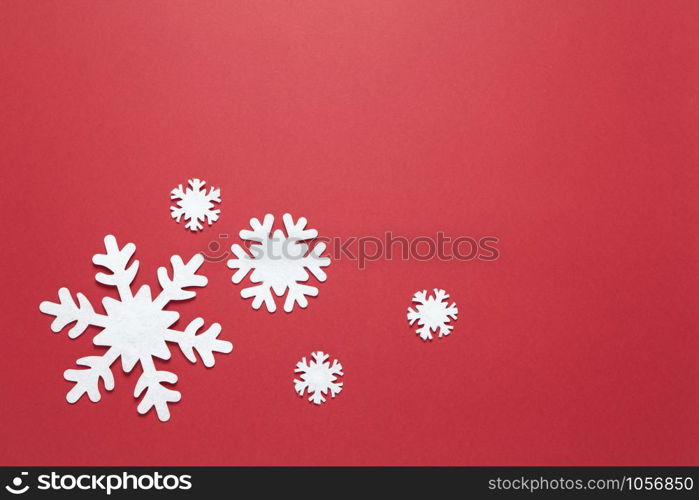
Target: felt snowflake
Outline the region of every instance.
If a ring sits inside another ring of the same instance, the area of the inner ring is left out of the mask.
[[[302,397],[306,391],[310,396],[308,400],[318,405],[326,401],[324,396],[329,392],[332,397],[341,392],[343,384],[342,382],[336,382],[338,376],[343,376],[342,366],[337,360],[333,360],[332,366],[328,361],[329,355],[319,351],[311,353],[312,360],[309,364],[304,356],[297,364],[294,373],[300,373],[301,380],[294,379],[295,391]]]
[[[303,216],[295,223],[291,215],[285,214],[283,218],[286,235],[279,228],[272,233],[274,216],[268,213],[261,224],[255,217],[250,220],[251,230],[240,230],[240,238],[249,242],[249,253],[237,244],[232,245],[231,249],[236,258],[228,260],[228,267],[236,270],[232,278],[233,283],[238,284],[251,271],[250,282],[258,285],[245,288],[240,292],[243,298],[253,297],[252,308],[259,309],[263,302],[270,313],[276,311],[276,304],[272,292],[278,297],[286,293],[284,308],[285,312],[291,312],[296,304],[303,308],[308,305],[307,296],[318,296],[318,289],[314,286],[301,284],[309,279],[309,271],[317,280],[324,282],[327,274],[320,268],[330,265],[330,259],[321,256],[327,246],[321,242],[309,249],[307,241],[316,237],[318,233],[315,229],[305,229],[307,221]]]
[[[102,329],[93,339],[93,345],[109,348],[100,356],[90,356],[79,359],[76,363],[86,369],[69,369],[64,372],[64,378],[75,384],[65,397],[69,403],[74,403],[86,394],[93,403],[100,400],[100,379],[108,392],[115,388],[111,365],[120,357],[123,370],[128,373],[139,363],[142,372],[136,383],[134,398],[143,396],[136,410],[142,415],[154,408],[160,421],[167,421],[170,417],[169,404],[180,400],[180,392],[163,385],[177,383],[177,377],[174,373],[156,369],[153,358],[170,359],[171,355],[168,344],[176,343],[186,358],[192,363],[196,362],[195,350],[206,367],[215,366],[214,353],[229,353],[233,349],[230,342],[218,339],[221,328],[217,322],[201,333],[198,333],[204,324],[203,318],[196,318],[182,331],[171,328],[179,319],[179,312],[164,309],[170,302],[191,299],[197,294],[188,287],[204,287],[208,278],[195,274],[205,260],[201,254],[197,254],[186,263],[177,255],[171,257],[172,275],[164,266],[158,269],[157,276],[162,291],[153,299],[150,287],[143,284],[134,295],[131,287],[139,266],[137,259],[129,265],[136,248],[132,242],[120,249],[114,236],[109,235],[104,238],[106,253],[93,255],[93,263],[108,270],[96,274],[95,279],[99,283],[116,288],[119,298],[103,297],[102,302],[105,314],[97,313],[83,293],[76,293],[77,304],[66,287],[58,291],[59,303],[45,301],[40,304],[41,312],[55,317],[50,329],[57,334],[68,324],[76,322],[67,334],[71,338],[79,337],[90,325]]]
[[[443,290],[434,288],[434,294],[427,297],[427,290],[416,292],[413,297],[412,302],[417,303],[416,310],[410,307],[408,309],[407,318],[411,326],[417,321],[418,325],[417,333],[424,341],[433,339],[432,332],[439,330],[439,338],[449,335],[454,325],[449,325],[450,319],[457,320],[458,310],[455,303],[449,305],[447,301],[449,295]]]
[[[199,179],[191,179],[187,181],[189,185],[184,191],[181,184],[176,188],[171,191],[171,199],[177,200],[177,206],[170,206],[171,217],[179,223],[182,217],[187,221],[184,227],[194,232],[203,229],[202,222],[206,219],[209,226],[219,219],[220,210],[214,210],[214,203],[221,203],[220,190],[210,187],[208,194],[203,186],[207,183]]]

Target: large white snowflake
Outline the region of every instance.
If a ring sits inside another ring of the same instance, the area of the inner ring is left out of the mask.
[[[156,273],[162,291],[153,299],[149,285],[142,285],[134,295],[131,288],[139,266],[139,260],[129,263],[137,247],[131,242],[120,249],[114,236],[109,235],[104,238],[106,253],[93,255],[93,263],[108,270],[95,275],[96,282],[116,288],[120,299],[105,297],[101,300],[106,314],[97,313],[83,293],[77,293],[77,305],[66,287],[58,291],[59,303],[45,301],[40,304],[41,312],[55,317],[50,329],[57,333],[70,323],[76,322],[67,334],[71,338],[79,337],[90,325],[102,329],[93,339],[93,345],[109,347],[102,356],[90,356],[79,359],[77,364],[87,369],[69,369],[64,372],[64,379],[76,383],[66,396],[68,403],[74,403],[86,394],[93,403],[100,400],[100,378],[108,391],[114,389],[114,378],[110,367],[120,356],[123,370],[129,373],[137,363],[143,368],[134,391],[135,399],[145,393],[137,408],[141,415],[154,408],[161,422],[170,419],[169,403],[180,401],[180,392],[162,385],[177,383],[177,376],[173,373],[156,369],[153,358],[170,359],[171,354],[167,343],[176,343],[186,358],[192,363],[196,362],[195,350],[207,368],[215,364],[214,353],[229,353],[233,349],[230,342],[217,339],[222,327],[216,322],[204,332],[197,334],[204,324],[203,318],[195,318],[182,332],[171,328],[179,318],[179,312],[163,310],[170,302],[191,299],[197,294],[187,287],[204,287],[208,278],[195,274],[204,261],[202,254],[197,254],[186,263],[177,255],[171,258],[172,278],[165,267],[160,267]]]
[[[264,302],[269,312],[276,311],[276,304],[272,292],[278,297],[287,292],[284,308],[285,312],[291,312],[296,304],[304,309],[308,304],[307,296],[318,296],[318,289],[314,286],[301,284],[309,279],[309,272],[318,280],[322,282],[326,280],[326,274],[321,268],[330,265],[330,259],[321,256],[327,246],[321,241],[310,249],[307,241],[317,237],[316,229],[306,229],[307,219],[301,216],[295,224],[290,214],[283,214],[286,236],[279,228],[272,233],[274,218],[273,214],[267,214],[262,223],[254,217],[250,221],[251,230],[240,230],[240,238],[249,242],[249,253],[237,244],[232,245],[231,249],[236,258],[228,260],[228,267],[236,270],[232,278],[233,283],[238,284],[252,270],[249,280],[258,285],[245,288],[240,292],[243,298],[253,297],[252,308],[259,309]]]
[[[295,391],[302,397],[306,391],[310,396],[308,400],[318,405],[326,401],[324,395],[330,392],[331,398],[342,391],[343,382],[336,382],[338,376],[343,376],[342,366],[335,358],[331,366],[328,361],[329,355],[319,351],[311,353],[312,360],[309,364],[304,356],[297,364],[294,373],[301,373],[300,380],[294,379]]]
[[[214,210],[214,202],[221,203],[220,190],[210,187],[208,194],[204,188],[205,182],[197,178],[188,180],[189,187],[184,190],[181,184],[176,188],[171,191],[171,199],[177,200],[177,206],[170,206],[171,217],[179,223],[182,217],[187,221],[185,228],[195,231],[202,230],[204,226],[200,223],[206,219],[209,226],[219,219],[220,210]]]
[[[411,302],[417,303],[416,310],[411,307],[408,308],[407,318],[411,327],[417,320],[418,324],[417,334],[425,341],[433,338],[432,332],[439,330],[439,338],[450,334],[454,326],[449,324],[451,319],[457,320],[458,309],[455,303],[449,305],[447,301],[449,295],[443,290],[434,288],[434,294],[427,297],[427,290],[415,292]]]

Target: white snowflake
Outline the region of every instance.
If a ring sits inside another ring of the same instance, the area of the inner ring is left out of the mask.
[[[93,344],[110,348],[102,355],[83,357],[76,362],[87,369],[69,369],[64,372],[64,379],[76,383],[66,396],[68,403],[74,403],[86,394],[93,403],[101,398],[99,383],[101,378],[105,388],[110,391],[114,388],[114,378],[110,367],[120,356],[123,370],[128,374],[138,362],[143,370],[133,391],[136,399],[146,392],[137,409],[141,415],[154,408],[161,422],[170,419],[169,403],[180,401],[180,392],[164,387],[164,383],[175,384],[178,377],[172,372],[156,370],[153,358],[170,359],[171,354],[167,343],[176,343],[186,358],[192,363],[196,362],[195,350],[206,367],[215,366],[214,353],[229,353],[233,349],[230,342],[217,339],[222,327],[216,322],[203,332],[196,334],[204,324],[203,318],[195,318],[182,332],[171,328],[179,318],[179,312],[163,310],[170,302],[191,299],[197,294],[187,287],[204,287],[208,278],[195,274],[204,261],[202,254],[196,254],[186,265],[178,255],[171,257],[172,279],[165,267],[158,268],[157,277],[162,290],[153,300],[149,286],[144,285],[133,295],[131,287],[139,266],[138,259],[129,265],[136,248],[132,242],[119,249],[115,236],[109,235],[104,238],[106,253],[93,255],[93,263],[106,269],[109,273],[99,272],[95,275],[96,282],[117,288],[119,299],[104,296],[102,303],[106,314],[97,313],[83,293],[77,293],[77,305],[66,287],[58,291],[59,303],[45,301],[40,304],[41,312],[55,317],[50,329],[57,333],[70,323],[76,322],[67,334],[71,338],[79,337],[90,325],[102,329],[93,339]]]
[[[284,305],[285,312],[291,312],[296,304],[303,308],[308,305],[307,296],[318,296],[318,289],[314,286],[301,284],[309,279],[309,271],[319,281],[324,282],[327,276],[321,268],[330,265],[330,259],[321,256],[327,246],[321,241],[310,250],[307,241],[316,237],[318,233],[315,229],[306,229],[307,219],[301,216],[295,224],[291,215],[284,213],[283,220],[287,235],[278,229],[271,233],[275,217],[268,213],[261,224],[255,217],[250,220],[251,230],[240,230],[241,239],[251,242],[249,249],[252,256],[237,244],[232,245],[231,249],[236,258],[228,260],[228,267],[237,270],[232,277],[233,283],[238,284],[252,270],[249,281],[260,285],[245,288],[240,292],[243,298],[253,297],[252,308],[259,309],[264,301],[269,312],[274,312],[277,307],[271,291],[277,296],[281,296],[288,291]]]
[[[184,190],[181,184],[176,188],[171,191],[171,199],[177,200],[177,206],[170,206],[171,217],[179,223],[183,216],[187,222],[185,228],[190,229],[192,232],[204,229],[202,223],[206,219],[209,226],[219,219],[220,210],[213,210],[214,206],[214,202],[221,203],[220,190],[210,187],[208,194],[204,188],[205,182],[197,178],[188,180],[189,187]]]
[[[417,330],[418,335],[425,341],[433,338],[432,332],[439,329],[439,338],[450,334],[454,325],[449,325],[450,319],[457,320],[458,310],[454,302],[450,306],[446,300],[450,296],[443,290],[434,288],[434,294],[427,297],[427,290],[416,292],[411,301],[418,304],[415,311],[412,307],[408,308],[407,318],[411,327],[417,320],[419,328]]]
[[[313,360],[309,364],[304,356],[297,364],[294,373],[301,373],[300,380],[294,379],[295,390],[301,397],[307,391],[310,396],[308,400],[318,405],[326,401],[324,395],[330,392],[331,398],[342,391],[343,382],[336,382],[338,376],[343,376],[342,365],[335,359],[331,366],[328,361],[329,355],[319,351],[311,353]]]

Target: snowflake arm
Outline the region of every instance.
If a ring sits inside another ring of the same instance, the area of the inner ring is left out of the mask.
[[[294,283],[289,286],[284,305],[284,310],[290,313],[293,309],[295,304],[297,304],[302,308],[306,308],[308,304],[307,296],[314,297],[318,295],[318,288],[316,287],[299,283]],[[256,307],[254,303],[252,307]],[[269,295],[271,299],[271,293]]]
[[[203,363],[208,368],[213,367],[215,363],[214,353],[230,353],[233,348],[232,343],[217,338],[221,330],[221,324],[215,323],[202,333],[196,334],[204,324],[204,318],[196,318],[186,327],[184,332],[169,330],[165,333],[167,341],[177,343],[185,357],[192,363],[196,363],[196,357],[193,351],[196,351]]]
[[[121,249],[119,249],[116,239],[113,235],[107,235],[104,239],[106,254],[97,254],[93,256],[93,264],[106,268],[111,274],[101,272],[97,273],[95,277],[98,282],[106,285],[116,287],[122,300],[132,297],[130,287],[136,275],[139,265],[139,261],[135,260],[129,267],[128,264],[135,251],[136,247],[133,243],[129,243]]]
[[[235,244],[230,247],[236,258],[228,261],[228,267],[236,270],[232,277],[232,281],[236,284],[240,283],[251,270],[255,268],[255,257],[251,257],[240,244]],[[269,310],[272,312],[277,309],[271,291],[271,286],[264,284],[246,288],[241,291],[241,297],[246,298],[253,297],[252,307],[257,311],[264,302]],[[240,230],[240,238],[250,241],[261,243],[269,237],[274,218],[270,213],[264,219],[262,225],[257,218],[252,218],[250,221],[251,230]],[[262,247],[259,244],[252,247],[254,254],[262,256],[259,251]]]
[[[295,224],[291,215],[287,213],[283,215],[283,222],[289,239],[292,239],[298,241],[303,241],[315,238],[318,234],[317,230],[313,229],[305,229],[308,220],[304,217],[300,217]]]
[[[434,338],[430,330],[429,326],[424,325],[419,327],[416,331],[420,338],[424,340],[430,340]],[[408,319],[411,326],[420,318],[420,314],[416,311],[409,307],[408,312]]]
[[[194,232],[203,229],[202,222],[206,219],[208,225],[212,225],[219,218],[220,210],[213,208],[215,203],[221,203],[220,190],[210,187],[208,194],[204,187],[206,183],[199,179],[188,179],[189,188],[183,189],[181,184],[176,188],[171,191],[171,200],[177,200],[176,206],[170,206],[171,216],[178,224],[183,216],[187,222],[184,227]]]
[[[276,304],[272,292],[271,286],[263,283],[259,285],[248,287],[241,290],[241,298],[253,298],[252,305],[253,309],[258,310],[264,302],[269,313],[270,312],[276,312]]]
[[[270,237],[271,230],[274,220],[274,216],[271,214],[267,214],[264,218],[262,223],[256,218],[250,218],[250,226],[252,230],[248,230],[244,229],[239,232],[240,239],[261,243]]]
[[[232,269],[236,269],[236,271],[233,275],[232,279],[233,283],[237,284],[241,282],[253,267],[254,260],[238,243],[231,246],[231,250],[236,257],[236,259],[230,259],[228,262],[228,267]]]
[[[181,219],[185,214],[185,209],[181,206],[170,206],[171,213],[171,217],[178,223],[180,223]],[[183,200],[186,195],[183,189],[181,184],[176,188],[171,191],[171,199],[176,200]],[[188,223],[184,226],[188,229]]]
[[[326,248],[326,243],[320,242],[314,246],[308,256],[304,257],[304,265],[318,281],[324,282],[328,277],[322,268],[330,265],[330,261],[329,257],[321,257]]]
[[[429,326],[425,325],[421,318],[421,313],[409,306],[407,316],[410,326],[413,326],[416,321],[418,321],[418,325],[422,325],[417,330],[417,334],[424,340],[429,340],[433,339]],[[426,290],[415,293],[412,301],[421,305],[424,305],[427,301],[426,294]]]
[[[58,291],[59,303],[55,303],[47,301],[42,301],[39,307],[41,312],[56,317],[51,325],[51,329],[54,333],[58,333],[68,324],[73,322],[77,323],[69,330],[68,336],[71,338],[76,338],[82,334],[91,325],[100,326],[104,326],[106,320],[106,316],[95,313],[93,308],[88,299],[81,293],[77,293],[78,304],[76,304],[67,288],[63,287]]]
[[[435,302],[444,302],[446,298],[447,300],[450,296],[444,290],[440,289],[435,289],[433,290],[434,298]],[[423,296],[425,296],[425,291],[423,291]]]
[[[309,364],[304,356],[297,364],[294,372],[301,374],[300,379],[294,379],[295,391],[302,397],[306,392],[311,396],[307,399],[314,404],[319,405],[327,400],[323,396],[329,392],[332,398],[342,391],[343,382],[337,382],[337,376],[343,376],[342,365],[335,359],[331,365],[327,361],[329,355],[319,351],[311,353],[313,359]]]
[[[291,312],[297,303],[301,308],[306,308],[308,304],[307,296],[313,297],[317,296],[319,292],[317,287],[300,283],[291,283],[288,287],[288,292],[283,309],[287,312]],[[327,279],[327,275],[322,268],[330,264],[330,258],[321,256],[326,247],[325,243],[320,242],[310,251],[309,255],[303,258],[304,266],[318,281],[323,282]],[[308,248],[304,243],[304,254]]]
[[[158,279],[162,290],[160,294],[155,300],[156,303],[164,305],[173,300],[186,300],[196,296],[196,292],[191,290],[185,290],[189,287],[204,287],[208,282],[207,278],[201,275],[197,275],[196,271],[200,268],[204,261],[203,255],[199,254],[195,254],[186,265],[180,256],[176,255],[171,257],[172,271],[172,280],[169,276],[166,267],[160,267],[157,272]]]
[[[420,304],[425,304],[427,301],[427,292],[428,291],[424,290],[423,291],[419,291],[415,293],[412,299],[412,302]]]
[[[167,388],[163,384],[175,384],[178,379],[174,373],[166,371],[160,371],[156,370],[151,357],[141,361],[143,371],[136,384],[134,392],[134,397],[138,399],[145,390],[145,393],[137,408],[138,413],[143,415],[154,408],[160,421],[164,422],[169,420],[170,414],[168,404],[180,401],[181,397],[181,392]]]
[[[78,401],[83,395],[87,394],[91,402],[98,402],[101,397],[99,387],[99,383],[101,379],[107,392],[113,390],[114,386],[114,378],[110,367],[120,354],[115,349],[111,349],[101,356],[90,356],[78,359],[76,363],[80,366],[84,366],[88,369],[69,369],[64,372],[64,379],[76,383],[66,396],[66,400],[72,404]]]
[[[416,331],[422,340],[432,340],[433,338],[432,332],[430,331],[430,327],[426,325],[422,326],[420,326]],[[440,332],[440,337],[442,336]]]

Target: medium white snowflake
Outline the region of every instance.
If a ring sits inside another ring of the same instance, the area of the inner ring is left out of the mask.
[[[238,284],[252,270],[249,281],[260,285],[245,288],[240,292],[243,298],[253,297],[252,308],[259,309],[264,302],[269,312],[276,312],[276,304],[272,292],[277,296],[281,296],[288,291],[284,305],[285,312],[291,312],[296,304],[303,308],[308,306],[307,296],[318,296],[318,289],[314,286],[301,284],[309,279],[309,271],[318,280],[322,282],[326,280],[326,274],[321,268],[330,265],[329,257],[320,257],[327,246],[321,242],[309,249],[307,241],[316,237],[318,233],[315,229],[306,229],[307,219],[301,216],[295,224],[291,215],[283,214],[283,221],[286,231],[286,236],[279,228],[272,233],[274,216],[268,213],[261,224],[255,217],[250,220],[251,230],[241,230],[239,234],[242,239],[250,242],[249,248],[251,255],[238,244],[232,245],[231,249],[236,258],[228,261],[228,267],[237,270],[232,277],[233,283]]]
[[[156,271],[161,291],[153,300],[149,286],[144,285],[133,295],[131,287],[139,266],[138,259],[129,265],[136,248],[132,242],[120,249],[114,236],[109,235],[104,238],[106,253],[93,255],[93,263],[106,269],[110,273],[98,272],[95,277],[97,282],[117,288],[119,299],[104,296],[102,303],[106,314],[97,313],[83,293],[77,293],[77,305],[66,287],[58,291],[59,303],[44,301],[40,305],[41,312],[55,317],[50,329],[57,333],[70,323],[76,322],[67,334],[71,338],[79,337],[90,325],[102,329],[93,339],[93,344],[110,348],[102,355],[83,357],[76,362],[87,369],[72,369],[64,371],[64,379],[76,383],[66,396],[68,403],[74,403],[86,394],[93,403],[101,398],[99,383],[101,378],[105,388],[110,391],[114,388],[114,378],[110,367],[120,356],[123,370],[128,374],[138,362],[143,369],[134,391],[135,399],[145,393],[137,408],[141,415],[154,408],[161,422],[170,419],[169,403],[180,401],[180,392],[164,387],[164,383],[175,384],[178,377],[172,372],[156,370],[153,358],[170,359],[171,354],[167,343],[176,343],[186,358],[192,363],[196,362],[195,350],[206,367],[215,366],[214,353],[229,353],[233,349],[230,342],[217,339],[222,327],[216,322],[203,332],[196,334],[204,324],[203,318],[195,318],[182,332],[171,328],[179,318],[179,312],[163,310],[170,302],[191,299],[197,294],[187,287],[204,287],[208,278],[195,274],[204,261],[202,254],[196,254],[186,265],[178,255],[171,257],[172,279],[164,266]]]
[[[343,382],[336,382],[338,376],[343,376],[342,365],[335,359],[331,366],[328,361],[329,355],[319,351],[311,353],[312,360],[309,364],[304,356],[297,364],[294,373],[301,373],[300,380],[294,379],[295,391],[302,397],[306,391],[310,396],[308,400],[318,405],[326,401],[324,395],[330,392],[331,398],[342,391]]]
[[[443,290],[434,288],[434,294],[427,297],[427,290],[416,292],[411,301],[418,304],[415,311],[412,307],[408,308],[407,318],[411,327],[417,320],[418,324],[417,334],[425,341],[433,338],[432,332],[439,329],[439,338],[450,334],[454,325],[449,325],[450,319],[457,320],[458,310],[454,302],[450,306],[446,300],[450,296]]]
[[[181,184],[176,188],[171,191],[171,199],[177,200],[177,206],[170,206],[171,217],[179,223],[182,217],[187,221],[184,227],[194,232],[203,229],[202,222],[206,219],[209,226],[219,219],[220,210],[213,210],[214,206],[214,202],[221,203],[220,190],[210,187],[208,194],[204,188],[205,182],[197,178],[188,180],[189,187],[184,190]]]

